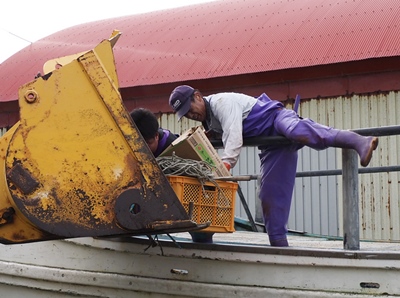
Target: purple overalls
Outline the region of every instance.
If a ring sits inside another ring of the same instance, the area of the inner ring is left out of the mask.
[[[157,149],[155,153],[154,154],[155,157],[158,157],[174,140],[178,137],[169,131],[170,130],[160,128],[158,131],[159,135],[159,139]]]
[[[265,227],[272,245],[283,246],[287,245],[286,235],[287,231],[287,227],[296,173],[298,153],[296,152],[305,145],[313,148],[319,150],[325,149],[334,142],[338,130],[319,124],[309,119],[302,119],[292,110],[285,109],[282,103],[278,101],[271,100],[266,94],[262,94],[248,116],[243,122],[243,136],[246,137],[283,135],[294,142],[290,145],[284,146],[269,146],[263,149],[259,155],[261,163],[261,173],[260,198],[262,206]]]

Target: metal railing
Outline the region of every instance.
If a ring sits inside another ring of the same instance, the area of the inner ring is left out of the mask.
[[[359,198],[358,179],[358,174],[388,172],[400,171],[400,166],[391,166],[368,168],[358,168],[358,155],[356,151],[352,149],[342,149],[342,169],[301,172],[296,173],[296,177],[308,177],[319,176],[342,175],[343,187],[343,245],[344,249],[353,250],[360,250]],[[283,146],[291,144],[291,141],[281,136],[274,136],[270,137],[264,136],[259,137],[247,138],[243,139],[243,146],[250,147],[262,147],[282,145]],[[400,126],[387,126],[383,127],[370,128],[351,130],[361,135],[368,136],[387,136],[400,135]],[[258,179],[259,175],[242,175],[234,177],[236,181],[246,181]],[[222,148],[222,140],[210,140],[215,148]],[[249,211],[246,211],[249,217]]]

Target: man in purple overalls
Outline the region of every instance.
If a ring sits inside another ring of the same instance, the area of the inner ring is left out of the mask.
[[[175,88],[170,95],[169,104],[177,114],[179,121],[183,116],[193,120],[200,121],[206,129],[222,134],[224,149],[221,159],[229,170],[234,167],[238,159],[243,142],[243,137],[270,136],[282,135],[293,141],[292,145],[284,146],[269,146],[261,151],[260,155],[261,165],[261,181],[260,198],[262,206],[265,228],[268,234],[271,246],[288,246],[287,237],[287,225],[295,179],[297,164],[297,151],[305,145],[318,150],[325,149],[329,147],[348,148],[356,150],[360,157],[361,165],[365,167],[369,164],[373,151],[378,147],[378,137],[365,137],[351,131],[334,129],[317,123],[309,119],[300,118],[293,110],[287,110],[281,102],[271,99],[264,93],[257,98],[238,93],[220,93],[207,96],[203,96],[198,90],[186,85],[182,85]]]
[[[152,152],[155,157],[158,157],[178,136],[174,134],[170,131],[159,127],[159,123],[156,117],[149,109],[139,108],[132,111],[130,115],[135,123],[139,131],[142,135],[149,148]]]

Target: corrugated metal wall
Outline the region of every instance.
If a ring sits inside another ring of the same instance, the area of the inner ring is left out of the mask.
[[[400,121],[398,113],[400,95],[397,91],[384,94],[378,94],[313,100],[302,103],[300,109],[301,116],[311,118],[320,123],[343,129],[351,129],[399,125]],[[343,201],[341,176],[331,176],[316,178],[297,178],[292,209],[288,228],[324,235],[343,235],[342,212]],[[360,235],[361,239],[382,240],[400,240],[399,221],[399,188],[400,178],[398,172],[371,174],[360,174],[359,179],[360,201]],[[307,148],[300,150],[299,158],[298,171],[318,170],[341,168],[341,150],[332,148],[318,152]],[[399,135],[398,136],[380,137],[380,144],[369,167],[377,167],[399,165],[399,155],[398,151],[400,139]]]
[[[322,124],[343,129],[352,129],[396,125],[400,124],[399,108],[400,92],[391,92],[384,94],[358,95],[325,99],[313,99],[302,102],[298,113],[303,117],[308,117]],[[289,229],[322,235],[339,236],[343,235],[342,226],[342,176],[324,176],[318,177],[296,178],[296,182],[291,212],[288,225]],[[400,202],[399,198],[400,178],[398,172],[386,173],[360,174],[359,178],[360,200],[360,239],[381,240],[400,240]],[[332,170],[341,168],[341,150],[333,148],[317,151],[304,147],[299,153],[298,172],[316,170]],[[400,158],[397,148],[400,148],[400,137],[396,136],[381,137],[379,147],[375,154],[370,166],[374,167],[399,165]],[[259,174],[259,167],[258,150],[254,146],[243,149],[238,164],[233,171],[233,175],[254,174]],[[181,122],[177,122],[174,114],[164,115],[160,117],[161,126],[167,128],[176,133],[180,133],[200,123],[185,119]],[[255,211],[258,203],[257,188],[257,181],[239,182],[254,217],[261,221],[259,213]],[[236,205],[236,215],[243,218],[248,218],[238,198]]]
[[[339,236],[338,209],[338,180],[341,178],[337,176],[323,176],[319,177],[314,177],[296,178],[292,204],[288,227],[293,230],[322,235]],[[298,166],[297,171],[302,172],[322,170],[332,170],[337,169],[336,156],[337,149],[331,148],[326,150],[318,151],[306,147],[299,151]]]

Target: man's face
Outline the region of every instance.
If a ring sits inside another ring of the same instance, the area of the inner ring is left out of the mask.
[[[148,146],[152,152],[154,154],[157,150],[159,138],[159,136],[157,132],[156,136],[150,139],[147,139],[146,142]]]
[[[197,121],[202,122],[206,119],[206,110],[204,101],[200,93],[196,91],[193,96],[194,98],[195,99],[191,101],[191,106],[189,110],[185,115],[186,118]]]

